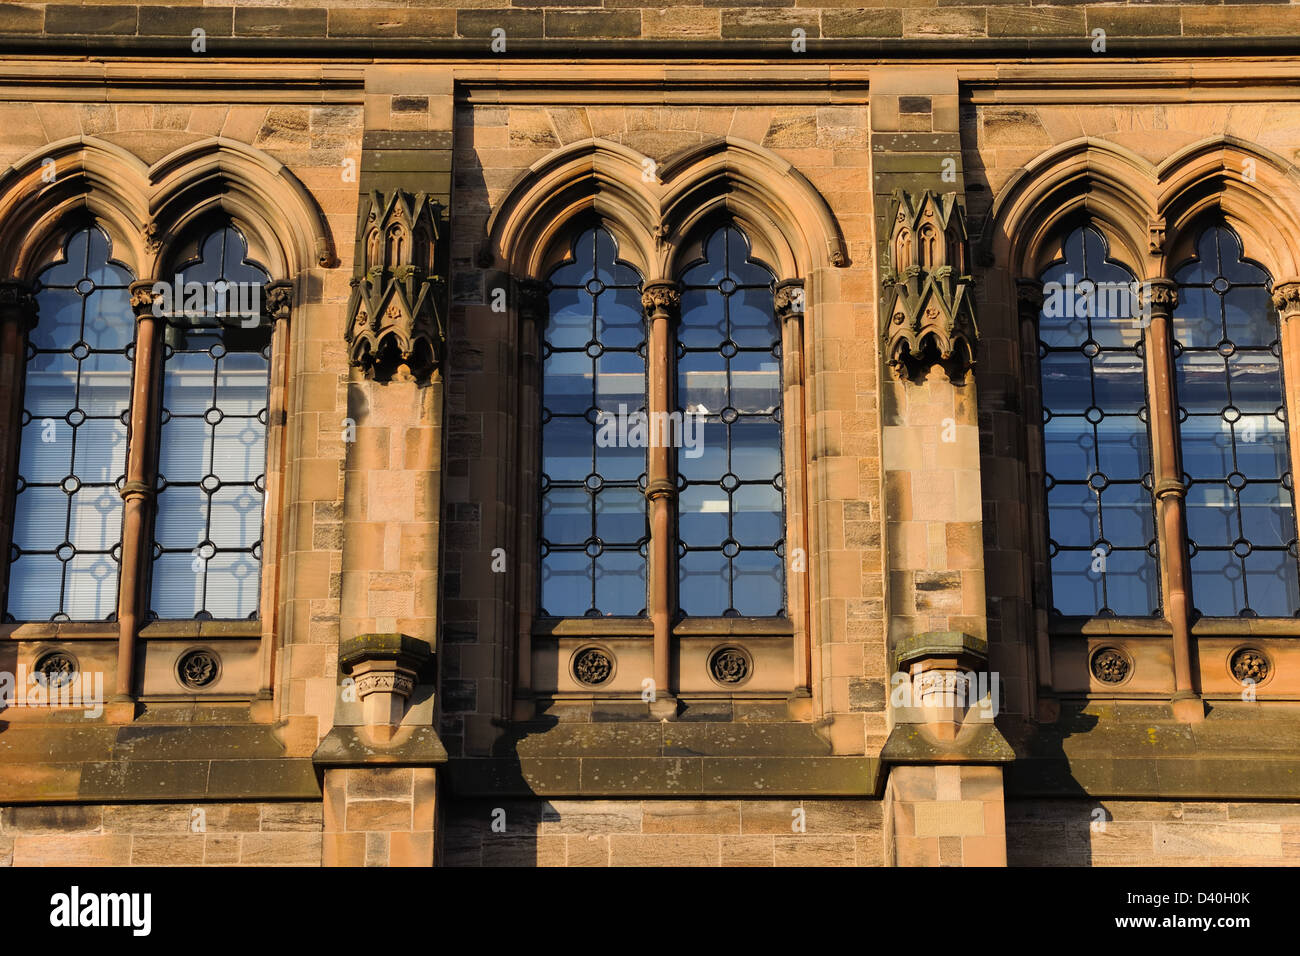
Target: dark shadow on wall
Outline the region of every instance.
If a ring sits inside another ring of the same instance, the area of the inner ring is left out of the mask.
[[[1064,742],[1071,736],[1089,734],[1098,724],[1098,716],[1083,712],[1084,702],[1060,702],[1059,720],[1050,724],[1019,718],[998,721],[999,727],[1016,752],[1016,760],[1005,769],[1005,804],[1008,866],[1093,866],[1093,840],[1103,835],[1112,818],[1102,802],[1092,798],[1072,773]]]

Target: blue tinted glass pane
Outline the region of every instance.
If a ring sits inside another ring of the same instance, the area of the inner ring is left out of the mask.
[[[640,298],[640,277],[627,264],[617,261],[617,244],[603,229],[590,229],[575,238],[571,262],[551,272],[550,314],[542,334],[541,522],[540,609],[553,616],[622,616],[643,614],[646,603],[646,560],[641,547],[647,536],[643,480],[649,427],[645,416],[646,370],[643,354],[645,327]]]
[[[178,265],[179,290],[173,290],[173,310],[164,316],[163,409],[159,453],[160,489],[158,493],[150,609],[159,617],[245,619],[258,615],[266,456],[266,433],[270,356],[270,328],[261,315],[262,288],[270,277],[248,255],[246,240],[237,229],[227,226],[202,237],[196,257]]]
[[[75,231],[65,244],[61,260],[38,275],[38,321],[30,336],[23,400],[14,534],[9,583],[9,613],[17,620],[107,620],[116,614],[122,506],[119,488],[125,474],[126,428],[123,418],[129,404],[132,367],[127,351],[133,340],[135,325],[127,288],[133,277],[121,265],[110,262],[112,251],[108,236],[96,227]]]
[[[1146,403],[1146,381],[1134,277],[1119,264],[1108,260],[1105,240],[1097,229],[1086,227],[1072,231],[1063,245],[1064,258],[1043,272],[1044,303],[1040,318],[1040,373],[1045,423],[1043,427],[1053,608],[1066,615],[1149,615],[1158,608],[1159,590],[1154,556],[1154,511],[1150,488],[1150,440],[1142,412]]]
[[[679,499],[679,538],[683,548],[679,568],[681,610],[688,615],[734,614],[756,616],[784,614],[784,522],[780,330],[774,312],[774,278],[767,268],[751,258],[750,244],[742,231],[729,225],[715,231],[704,244],[704,259],[683,270],[682,314],[678,330],[677,394],[680,411],[690,416],[696,441],[677,455],[679,474],[685,485]]]
[[[1195,257],[1175,272],[1181,288],[1173,326],[1180,348],[1175,352],[1183,469],[1188,479],[1187,518],[1194,607],[1206,616],[1292,616],[1300,611],[1300,574],[1295,555],[1295,517],[1289,489],[1290,471],[1277,314],[1271,303],[1267,272],[1244,257],[1240,239],[1226,226],[1211,226],[1198,237]]]

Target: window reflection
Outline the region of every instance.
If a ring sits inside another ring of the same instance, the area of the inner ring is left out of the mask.
[[[1134,276],[1107,258],[1105,238],[1093,227],[1072,231],[1064,245],[1064,257],[1043,272],[1044,304],[1040,314],[1039,339],[1051,576],[1054,611],[1068,615],[1148,615],[1157,612],[1159,600],[1141,323],[1135,320]]]
[[[728,615],[771,616],[785,613],[783,474],[781,408],[780,331],[774,313],[774,276],[751,258],[748,240],[738,228],[728,225],[715,231],[705,244],[705,257],[683,273],[682,313],[678,334],[677,394],[679,410],[697,416],[702,425],[700,455],[693,459],[679,451],[679,604],[683,613],[694,616]]]
[[[1300,612],[1300,575],[1297,571],[1296,535],[1284,401],[1278,321],[1269,297],[1270,278],[1262,268],[1244,258],[1241,242],[1232,229],[1216,224],[1198,237],[1195,257],[1176,272],[1180,298],[1174,314],[1175,363],[1182,464],[1187,484],[1187,525],[1194,606],[1204,615],[1290,616]]]
[[[63,248],[63,260],[40,273],[37,282],[38,321],[28,340],[13,539],[10,558],[8,616],[14,620],[101,621],[115,616],[120,568],[122,501],[118,487],[124,479],[134,326],[128,287],[135,277],[112,259],[111,243],[103,231],[92,226],[73,232]]]
[[[269,277],[263,269],[249,260],[245,238],[232,226],[224,226],[203,238],[196,256],[176,270],[188,290],[173,290],[173,309],[163,319],[163,384],[151,595],[151,612],[160,618],[255,618],[259,602],[271,329],[260,316],[261,288]]]
[[[618,259],[614,238],[604,229],[590,229],[575,239],[572,261],[551,273],[549,291],[549,317],[542,341],[542,443],[540,577],[540,614],[556,616],[628,616],[645,614],[647,530],[645,497],[646,450],[607,428],[601,435],[605,421],[627,422],[634,413],[645,411],[646,379],[645,331],[640,298],[640,275]]]

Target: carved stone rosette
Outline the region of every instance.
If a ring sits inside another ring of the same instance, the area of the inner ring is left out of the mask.
[[[372,192],[361,244],[362,271],[351,280],[353,290],[349,301],[346,337],[350,362],[378,380],[425,378],[441,362],[445,342],[444,277],[435,273],[439,234],[436,204],[428,194],[397,190],[386,196],[378,191]]]
[[[963,377],[975,361],[978,334],[973,305],[973,278],[969,271],[968,236],[963,212],[955,193],[938,194],[928,190],[912,194],[896,189],[890,202],[891,234],[883,275],[884,333],[886,361],[900,379],[906,378],[938,359],[954,379]]]

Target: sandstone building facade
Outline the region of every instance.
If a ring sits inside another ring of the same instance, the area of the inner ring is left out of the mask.
[[[845,6],[826,0],[641,7],[633,0],[461,5],[388,0],[156,5],[0,3],[0,534],[7,538],[0,648],[0,859],[13,865],[1066,865],[1292,863],[1300,852],[1298,556],[1293,492],[1300,433],[1300,132],[1294,4],[1030,3]]]

